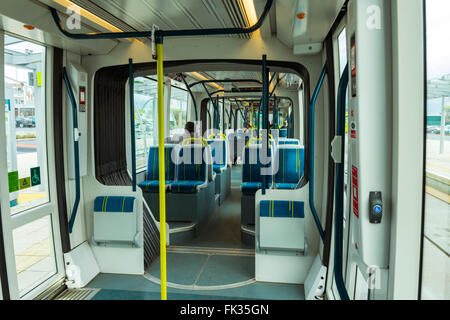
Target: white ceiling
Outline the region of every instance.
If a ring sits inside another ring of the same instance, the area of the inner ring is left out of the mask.
[[[168,30],[237,27],[244,27],[249,25],[245,11],[238,8],[243,8],[243,0],[107,0],[70,0],[75,3],[103,18],[125,31],[137,30],[142,31],[151,30],[153,24],[157,25],[162,29]],[[346,0],[274,0],[275,2],[261,29],[262,38],[269,38],[275,34],[282,43],[291,48],[298,44],[304,44],[319,43],[323,41],[343,5]],[[266,0],[253,0],[257,17],[259,17],[266,3]],[[297,19],[296,14],[303,10],[306,14],[306,19],[302,20]],[[39,0],[60,9],[63,9],[51,0]],[[240,37],[249,37],[242,34]]]

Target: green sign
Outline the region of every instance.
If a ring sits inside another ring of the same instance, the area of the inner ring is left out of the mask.
[[[31,186],[36,186],[41,184],[40,167],[33,167],[35,168],[30,168]]]
[[[26,177],[26,178],[19,179],[19,189],[21,190],[26,189],[31,187],[31,179],[30,177]]]
[[[10,193],[13,192],[19,191],[18,175],[18,171],[8,172],[8,177],[9,191]]]

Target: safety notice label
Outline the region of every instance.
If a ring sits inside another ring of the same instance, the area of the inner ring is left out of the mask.
[[[19,191],[19,184],[18,180],[19,174],[18,176],[18,171],[14,171],[12,172],[8,172],[8,177],[9,191],[10,193]]]

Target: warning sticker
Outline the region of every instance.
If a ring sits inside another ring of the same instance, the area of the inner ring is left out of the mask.
[[[33,167],[35,168],[30,168],[31,186],[36,186],[41,184],[40,167]]]
[[[359,214],[358,195],[358,169],[354,166],[352,166],[352,190],[353,208],[353,212],[357,218],[359,218]]]
[[[9,191],[10,193],[19,191],[18,172],[19,171],[8,172],[8,177]]]
[[[19,179],[19,189],[21,190],[26,189],[31,187],[31,179],[30,177],[26,177],[26,178]]]

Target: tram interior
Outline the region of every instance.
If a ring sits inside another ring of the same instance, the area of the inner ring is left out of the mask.
[[[17,0],[0,2],[0,39],[3,56],[5,112],[0,117],[0,145],[8,146],[6,155],[0,154],[0,178],[9,184],[1,187],[0,246],[2,297],[17,299],[53,298],[58,299],[268,299],[295,300],[416,298],[420,269],[422,176],[408,173],[419,172],[424,158],[407,141],[421,141],[420,130],[403,134],[413,126],[423,125],[423,84],[420,79],[423,53],[410,34],[421,35],[423,7],[405,0],[213,0],[192,1]],[[399,117],[408,105],[408,119]],[[375,274],[379,287],[370,287]],[[408,190],[407,202],[400,190]]]

